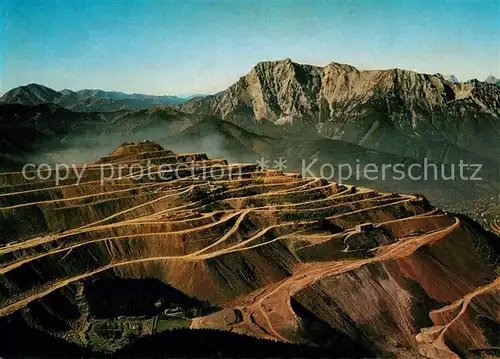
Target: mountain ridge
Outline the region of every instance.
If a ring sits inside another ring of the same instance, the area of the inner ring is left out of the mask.
[[[378,189],[392,191],[414,187],[440,205],[452,205],[476,197],[492,199],[500,187],[500,162],[496,154],[500,152],[500,95],[498,86],[475,80],[461,83],[448,82],[441,74],[432,75],[397,69],[383,70],[360,70],[350,65],[333,62],[321,67],[298,63],[288,60],[261,62],[228,88],[214,95],[192,100],[177,106],[155,106],[147,109],[131,110],[119,105],[114,112],[88,112],[88,108],[103,102],[117,104],[116,100],[91,97],[88,103],[74,102],[72,98],[81,96],[67,89],[62,96],[69,102],[56,105],[71,109],[67,116],[71,121],[59,118],[61,111],[39,108],[43,116],[38,119],[36,111],[2,106],[2,125],[5,133],[27,133],[30,140],[55,136],[48,150],[58,162],[93,154],[132,137],[147,138],[184,150],[198,150],[229,159],[233,162],[254,161],[263,157],[273,160],[286,157],[291,170],[301,171],[301,161],[317,161],[318,167],[324,164],[335,167],[345,163],[355,167],[357,160],[365,164],[370,161],[379,166],[387,162],[420,163],[427,161],[446,169],[462,162],[481,165],[481,182],[463,181],[390,183],[386,180],[371,184]],[[19,143],[19,139],[4,134],[8,149],[33,149],[33,143]],[[10,170],[19,166],[18,157],[3,157]],[[55,95],[44,89],[34,100]],[[45,133],[35,127],[46,124]],[[19,123],[24,113],[29,118]],[[214,121],[214,127],[203,121]],[[59,120],[64,128],[56,128]],[[187,149],[188,141],[194,147]]]
[[[57,91],[43,85],[33,83],[15,88],[5,93],[0,99],[0,103],[7,104],[19,104],[31,106],[52,103],[59,105],[67,109],[82,112],[112,112],[122,110],[135,110],[146,109],[158,106],[166,106],[177,105],[196,97],[196,95],[183,97],[164,95],[148,95],[137,93],[130,94],[117,91],[108,91],[97,89],[86,89],[74,91],[67,89]]]
[[[494,84],[500,87],[500,79],[495,77],[491,75],[487,77],[484,81],[488,83]]]
[[[450,146],[466,149],[491,158],[496,151],[500,153],[500,88],[475,80],[457,84],[445,80],[441,74],[431,75],[398,69],[382,70],[359,70],[350,65],[331,63],[323,67],[299,64],[288,59],[281,61],[270,61],[257,64],[251,71],[225,90],[214,95],[199,99],[194,99],[178,106],[181,111],[214,115],[253,132],[280,137],[285,133],[298,136],[317,135],[359,144],[369,148],[411,156],[426,147],[428,141],[435,142],[434,152],[440,152]],[[399,143],[393,138],[408,138]]]

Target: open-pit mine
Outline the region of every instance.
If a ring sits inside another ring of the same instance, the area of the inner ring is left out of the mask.
[[[331,356],[349,357],[448,358],[491,358],[500,356],[500,238],[465,216],[436,209],[421,195],[389,193],[259,168],[258,164],[228,164],[225,160],[210,159],[203,153],[176,154],[152,142],[125,143],[107,156],[87,165],[78,184],[74,173],[62,180],[33,173],[10,172],[0,174],[0,332],[21,354],[23,344],[11,342],[23,333],[36,333],[104,355],[113,355],[144,339],[172,331],[197,332],[201,329],[219,330],[293,345],[298,344],[331,350]]]

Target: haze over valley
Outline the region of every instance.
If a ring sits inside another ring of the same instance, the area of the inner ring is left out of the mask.
[[[499,2],[259,1],[186,1],[124,2],[93,0],[78,2],[7,0],[0,11],[2,38],[0,96],[0,357],[5,358],[313,358],[500,359],[500,13]]]

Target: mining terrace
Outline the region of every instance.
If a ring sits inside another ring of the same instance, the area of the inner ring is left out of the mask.
[[[106,157],[87,165],[79,184],[72,175],[56,185],[56,178],[27,181],[20,172],[0,173],[0,325],[21,321],[36,329],[84,346],[93,345],[92,332],[95,323],[86,299],[88,284],[99,278],[154,278],[197,300],[206,301],[218,309],[189,319],[186,326],[192,329],[211,328],[285,342],[321,346],[336,345],[332,338],[352,342],[375,353],[407,358],[496,357],[500,348],[498,333],[500,319],[499,236],[487,231],[465,216],[449,214],[435,208],[422,196],[379,192],[375,190],[328,182],[320,178],[303,178],[297,174],[262,169],[256,164],[231,164],[199,153],[176,154],[150,141],[123,144]],[[157,316],[151,318],[149,330],[153,332],[159,321]],[[148,176],[138,176],[138,166],[148,169]],[[113,177],[111,172],[122,164],[120,176]],[[106,165],[106,181],[102,180],[102,167]],[[169,165],[180,165],[175,174]]]

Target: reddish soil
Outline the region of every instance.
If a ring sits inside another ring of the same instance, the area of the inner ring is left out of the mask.
[[[236,179],[228,173],[234,166],[222,160],[210,160],[203,154],[177,155],[150,142],[123,145],[88,168],[78,186],[74,176],[57,186],[54,179],[27,183],[19,173],[0,173],[0,317],[19,316],[32,319],[31,309],[34,303],[42,303],[49,316],[63,317],[46,299],[60,292],[73,303],[72,294],[66,289],[98,274],[129,278],[157,278],[190,296],[208,301],[224,309],[192,321],[191,328],[214,328],[287,342],[328,346],[336,335],[344,335],[380,355],[434,358],[485,357],[499,351],[498,334],[491,331],[500,323],[499,238],[466,217],[450,215],[431,206],[422,196],[384,193],[275,171],[260,171],[256,164],[240,165],[241,175]],[[132,169],[101,183],[99,164],[106,164],[108,171],[124,163],[149,163],[152,175],[137,180]],[[161,164],[186,164],[177,179],[165,179],[165,173],[158,173]],[[78,322],[67,321],[71,332],[80,333],[86,315],[82,313]],[[500,224],[494,223],[490,226],[500,235]],[[218,171],[206,172],[215,163]]]

